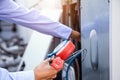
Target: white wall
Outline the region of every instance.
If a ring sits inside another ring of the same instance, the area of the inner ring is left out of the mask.
[[[91,0],[81,0],[81,10],[82,14],[81,12],[81,17],[83,17],[81,23],[81,25],[82,27],[86,25],[87,24],[92,23],[90,22],[94,22],[95,18],[101,15],[105,14],[105,12],[109,12],[108,9],[107,5],[108,7],[108,5],[105,4],[109,2],[106,0],[92,0],[92,3]],[[102,8],[101,6],[102,4]],[[98,5],[98,3],[99,3],[99,4]]]
[[[110,11],[110,23],[111,21],[110,26],[111,24],[110,29],[110,75],[111,79],[109,80],[120,80],[120,0],[111,0],[111,3],[110,8],[111,6]]]

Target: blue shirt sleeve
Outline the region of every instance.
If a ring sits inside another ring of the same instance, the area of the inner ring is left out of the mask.
[[[27,71],[15,72],[9,72],[6,70],[2,68],[0,68],[0,80],[34,80],[34,73],[31,69],[31,71]]]
[[[22,25],[35,30],[39,32],[43,32],[42,33],[50,35],[64,39],[68,39],[72,31],[72,29],[68,27],[67,26],[60,23],[61,22],[54,21],[41,14],[36,10],[29,10],[22,6],[17,5],[16,3],[11,0],[0,0],[0,19],[3,20],[18,24]]]

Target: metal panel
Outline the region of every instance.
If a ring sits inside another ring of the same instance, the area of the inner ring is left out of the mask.
[[[85,59],[83,63],[82,64],[82,80],[109,80],[109,5],[108,0],[82,0],[81,3],[81,32],[82,46],[80,47],[88,49],[87,50],[87,54]]]

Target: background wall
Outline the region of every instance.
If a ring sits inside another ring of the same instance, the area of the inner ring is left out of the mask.
[[[109,80],[109,4],[108,0],[81,0],[81,40],[81,47],[87,49],[87,54],[85,59],[82,63],[82,80]],[[91,37],[92,36],[94,37]]]
[[[110,75],[111,79],[109,80],[120,80],[120,35],[119,37],[120,31],[120,0],[111,0],[110,11],[110,26],[111,24],[110,29]]]

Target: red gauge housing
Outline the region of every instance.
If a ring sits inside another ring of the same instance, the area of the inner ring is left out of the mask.
[[[56,57],[60,57],[62,60],[66,60],[74,51],[75,49],[75,45],[72,43],[73,42],[69,40],[64,47],[62,47],[60,51],[57,52]]]

